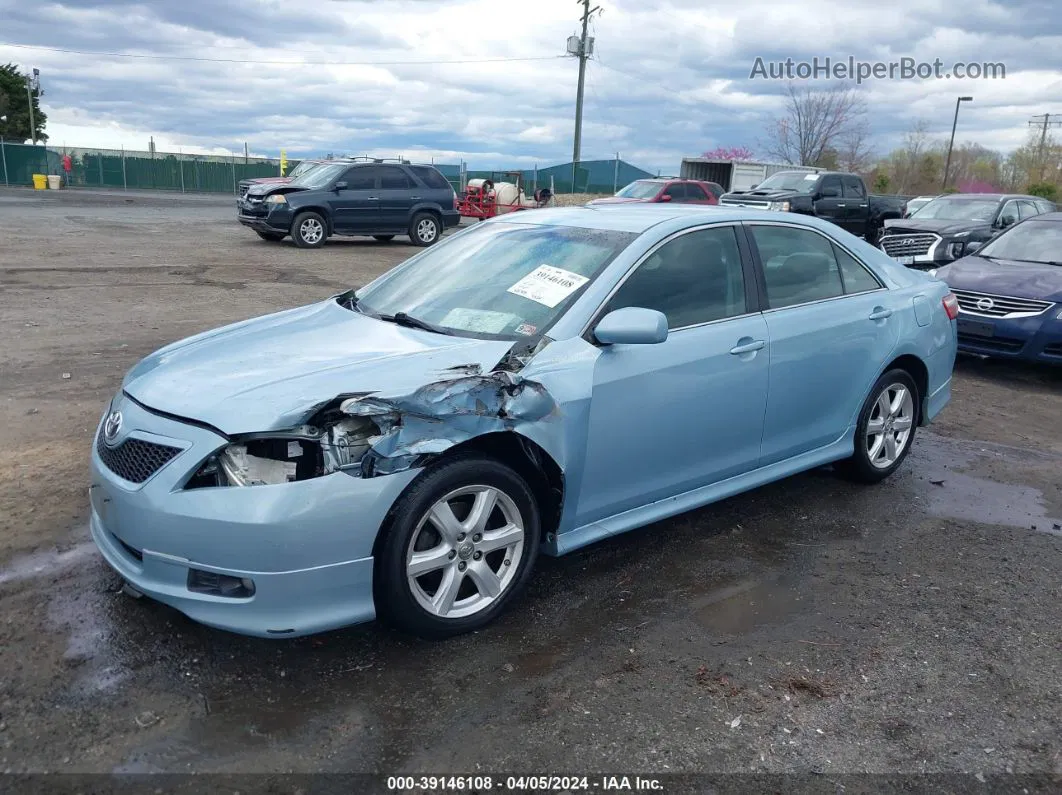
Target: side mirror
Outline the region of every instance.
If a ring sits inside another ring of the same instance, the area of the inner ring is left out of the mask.
[[[663,195],[659,197],[659,202],[668,202],[672,201],[672,196],[668,194]]]
[[[750,186],[749,190],[754,190],[758,187],[759,183],[757,183]]]
[[[347,189],[349,184],[345,181],[341,180],[334,183],[334,190],[338,191]]]
[[[984,241],[968,241],[964,247],[963,252],[964,255],[968,255],[974,253],[984,245]]]
[[[627,307],[612,311],[600,320],[593,332],[595,340],[599,343],[608,345],[615,344],[654,344],[666,341],[668,334],[668,324],[666,316],[659,311],[640,307]]]

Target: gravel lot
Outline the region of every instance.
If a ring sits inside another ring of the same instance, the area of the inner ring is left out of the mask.
[[[236,223],[230,198],[0,190],[0,668],[0,770],[19,772],[210,772],[779,773],[933,773],[1062,775],[1062,373],[967,359],[958,362],[953,402],[934,426],[920,433],[907,463],[890,482],[871,488],[849,485],[824,468],[541,564],[528,593],[500,623],[481,633],[438,644],[414,641],[373,624],[302,640],[260,641],[199,627],[166,607],[118,593],[119,582],[87,541],[87,456],[97,418],[128,366],[163,343],[224,323],[315,300],[370,279],[415,251],[404,241],[341,240],[315,252],[263,242]]]

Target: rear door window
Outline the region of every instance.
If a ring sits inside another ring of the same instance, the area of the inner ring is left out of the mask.
[[[410,169],[427,187],[435,189],[448,189],[452,187],[445,177],[436,168],[429,166],[411,166]]]

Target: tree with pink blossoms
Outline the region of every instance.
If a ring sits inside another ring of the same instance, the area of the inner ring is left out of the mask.
[[[754,155],[752,151],[746,147],[718,147],[712,150],[702,153],[702,158],[711,160],[730,161],[749,161],[754,159]]]

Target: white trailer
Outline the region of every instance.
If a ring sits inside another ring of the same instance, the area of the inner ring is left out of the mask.
[[[813,167],[761,162],[725,160],[717,160],[694,157],[682,159],[680,174],[680,178],[714,182],[722,186],[725,192],[749,190],[772,174],[783,171],[800,171],[817,173],[825,169]]]

